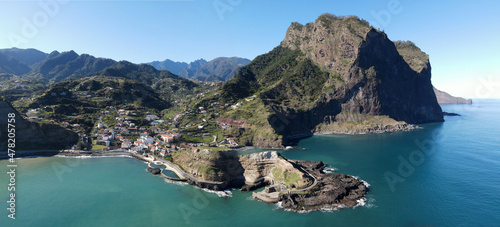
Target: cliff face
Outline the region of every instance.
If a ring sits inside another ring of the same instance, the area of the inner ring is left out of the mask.
[[[311,183],[311,180],[291,164],[283,158],[279,156],[277,152],[264,152],[247,155],[240,155],[239,157],[235,151],[211,151],[204,149],[200,150],[187,151],[175,154],[173,157],[174,162],[182,167],[186,172],[199,179],[207,181],[226,182],[229,187],[240,187],[244,185],[252,185],[265,182],[285,185],[291,188],[303,187]]]
[[[431,80],[431,69],[428,58],[420,63],[419,67],[412,68],[399,53],[394,43],[387,38],[386,34],[378,31],[371,27],[365,22],[354,17],[339,18],[331,15],[322,15],[313,23],[302,26],[295,23],[288,29],[287,34],[281,45],[293,49],[298,49],[315,62],[321,69],[335,72],[339,74],[344,83],[337,88],[335,92],[325,95],[326,103],[340,101],[341,112],[357,113],[375,115],[386,115],[396,120],[411,123],[421,123],[443,121],[442,113],[432,89]],[[327,97],[331,94],[337,96]]]
[[[394,42],[399,53],[413,70],[420,73],[428,71],[430,77],[430,71],[429,56],[425,53],[412,42],[410,41],[398,41]],[[439,104],[471,104],[472,100],[453,96],[443,91],[441,91],[433,87],[433,90],[436,96],[437,100]]]
[[[263,152],[247,155],[243,155],[239,156],[239,160],[244,170],[245,183],[249,185],[255,184],[259,182],[259,180],[264,181],[269,181],[273,184],[281,184],[287,187],[294,188],[304,187],[311,184],[312,180],[307,177],[304,173],[300,171],[288,161],[279,156],[277,152]]]
[[[242,181],[241,177],[244,171],[238,161],[238,158],[235,152],[227,151],[212,151],[205,149],[196,149],[196,150],[181,152],[173,155],[173,161],[184,169],[183,170],[195,177],[207,181],[227,182],[236,181]]]
[[[0,144],[0,152],[4,152],[7,151],[7,115],[10,113],[16,113],[16,120],[15,124],[16,134],[15,138],[16,144],[15,150],[36,150],[59,149],[69,148],[70,147],[78,142],[78,136],[76,133],[67,130],[57,125],[49,124],[41,124],[27,121],[22,118],[20,114],[5,101],[0,101]]]
[[[351,118],[362,119],[359,132],[379,131],[387,126],[384,122],[401,122],[398,126],[390,129],[406,128],[405,123],[416,124],[443,121],[443,114],[434,94],[431,82],[431,67],[426,54],[406,60],[398,50],[395,43],[388,39],[385,33],[376,30],[366,22],[356,17],[339,17],[326,14],[319,17],[315,22],[304,25],[294,23],[290,26],[282,43],[269,53],[257,57],[249,65],[242,67],[239,74],[221,88],[220,96],[227,100],[239,100],[255,94],[264,103],[268,114],[256,117],[266,116],[268,125],[278,135],[287,138],[302,134],[327,132],[336,133],[329,125],[350,122]],[[263,139],[267,145],[270,139],[254,136],[254,144],[260,144]],[[271,145],[275,147],[284,141],[278,139]],[[266,128],[266,125],[258,125],[256,135],[261,128]],[[338,132],[350,131],[342,128]]]

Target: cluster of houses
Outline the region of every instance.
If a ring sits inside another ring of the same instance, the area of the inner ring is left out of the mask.
[[[101,145],[105,145],[103,146],[109,147],[111,143],[115,140],[115,132],[113,129],[105,128],[107,129],[102,129],[98,131],[98,135],[96,144]]]
[[[240,128],[244,128],[246,125],[246,121],[240,120],[235,120],[228,118],[217,118],[216,121],[221,129],[229,129],[233,126]]]
[[[138,131],[137,127],[129,118],[125,118],[117,117],[115,119],[117,122],[114,127],[114,131],[115,130],[124,134],[133,133]],[[98,129],[99,127],[99,126],[104,127],[104,125],[98,124]]]
[[[135,116],[138,114],[134,111],[132,110],[128,110],[121,109],[117,110],[118,114],[121,115],[131,116]]]

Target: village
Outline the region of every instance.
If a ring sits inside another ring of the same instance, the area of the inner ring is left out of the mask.
[[[240,148],[237,137],[231,132],[243,129],[247,126],[245,120],[235,120],[218,116],[221,112],[239,109],[245,102],[250,102],[256,99],[255,95],[242,100],[234,104],[213,102],[205,106],[190,106],[192,100],[203,98],[209,92],[205,91],[200,93],[186,96],[187,100],[176,100],[173,108],[163,111],[158,111],[135,104],[126,102],[116,106],[107,106],[99,108],[98,112],[88,113],[82,111],[68,112],[59,117],[55,114],[57,106],[46,105],[35,108],[27,109],[25,118],[30,121],[57,124],[78,134],[80,140],[70,148],[73,152],[83,151],[90,152],[121,151],[167,158],[175,152],[198,149],[221,150]],[[89,93],[79,92],[72,95],[71,99],[95,101],[100,98]],[[53,92],[48,95],[55,98],[67,96],[66,92]],[[27,103],[35,98],[28,98]],[[114,89],[108,87],[107,90]]]
[[[177,114],[164,120],[160,120],[158,116],[150,113],[145,113],[143,117],[150,125],[138,127],[133,119],[137,119],[139,114],[133,110],[116,109],[110,105],[97,120],[95,128],[89,136],[81,134],[82,141],[89,137],[91,138],[91,146],[87,148],[88,150],[99,151],[122,151],[156,156],[165,158],[169,156],[174,152],[204,148],[205,149],[229,149],[241,147],[232,137],[223,137],[219,134],[209,133],[214,131],[227,130],[233,127],[244,127],[244,122],[235,121],[223,118],[217,119],[217,130],[210,130],[205,128],[209,123],[204,118],[201,122],[178,127],[178,119],[184,114],[189,113]],[[109,119],[110,115],[114,117],[113,124],[106,123],[103,119]],[[206,114],[205,108],[199,108],[199,114]],[[82,149],[78,145],[74,145],[72,149],[77,150]]]

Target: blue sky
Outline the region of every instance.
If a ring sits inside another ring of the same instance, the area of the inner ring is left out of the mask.
[[[391,40],[411,40],[430,56],[433,72],[433,84],[438,88],[459,96],[475,98],[500,98],[500,48],[498,44],[500,36],[500,1],[467,2],[463,1],[395,0],[349,1],[342,0],[308,1],[213,0],[171,1],[157,0],[149,1],[87,0],[73,1],[69,0],[17,1],[0,0],[0,48],[35,48],[45,52],[75,50],[78,54],[86,53],[96,56],[139,63],[168,59],[187,62],[202,58],[209,60],[221,56],[239,56],[251,59],[270,50],[281,42],[290,23],[296,21],[302,23],[312,22],[320,15],[327,12],[337,15],[356,15],[385,31]]]

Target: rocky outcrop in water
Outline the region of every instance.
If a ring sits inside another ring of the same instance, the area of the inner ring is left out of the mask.
[[[337,209],[343,206],[348,207],[354,207],[360,205],[362,205],[365,199],[364,196],[368,191],[367,183],[361,180],[351,176],[343,174],[324,174],[322,171],[325,166],[322,162],[304,161],[297,161],[297,164],[302,166],[310,173],[318,179],[319,183],[314,187],[304,193],[297,193],[281,194],[279,198],[282,208],[289,209],[296,211],[306,211],[326,209]]]
[[[148,167],[147,170],[149,172],[154,175],[157,175],[161,173],[161,169],[157,168]]]
[[[354,207],[360,205],[364,202],[364,195],[368,192],[367,183],[361,180],[351,176],[343,174],[326,174],[321,171],[327,166],[320,161],[290,161],[296,168],[300,169],[310,176],[314,180],[307,187],[296,189],[292,189],[278,185],[267,186],[265,190],[258,193],[253,193],[253,198],[267,202],[280,203],[283,208],[298,212],[331,209],[337,209],[343,207]]]
[[[251,191],[266,186],[266,190],[259,193],[253,193],[254,198],[262,201],[275,203],[280,202],[284,208],[296,211],[304,211],[334,208],[342,206],[351,207],[356,206],[368,191],[362,180],[343,174],[325,174],[321,172],[325,166],[322,162],[306,161],[296,161],[288,160],[275,152],[264,152],[238,156],[235,151],[216,151],[200,150],[198,151],[186,151],[174,156],[174,161],[180,164],[183,170],[199,179],[188,179],[187,183],[203,188],[214,190],[223,190],[229,188],[241,188],[241,191]],[[191,161],[185,160],[189,155]]]

